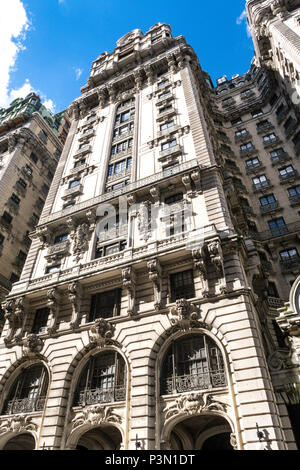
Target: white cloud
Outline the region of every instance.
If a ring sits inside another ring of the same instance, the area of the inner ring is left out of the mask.
[[[43,105],[53,113],[55,113],[55,106],[54,102],[50,99],[46,99],[46,100],[42,102]]]
[[[78,80],[82,74],[83,73],[83,69],[73,67],[75,68],[72,69],[74,69],[76,77],[76,80]]]
[[[251,35],[251,32],[248,23],[247,18],[247,14],[246,7],[242,12],[240,16],[236,19],[236,23],[239,25],[244,24],[246,25],[247,33],[247,34],[250,39]]]
[[[28,30],[30,25],[24,6],[20,0],[9,0],[1,10],[0,21],[0,55],[1,59],[0,76],[0,106],[4,107],[8,105],[10,97],[9,88],[10,74],[14,69],[18,54],[21,51],[25,49],[23,42],[25,38],[25,34]],[[22,86],[26,87],[26,83]]]
[[[52,100],[47,98],[44,94],[31,85],[29,79],[25,79],[23,85],[18,88],[12,89],[10,86],[10,74],[15,71],[16,61],[19,53],[27,48],[24,45],[26,34],[30,27],[30,23],[24,6],[21,0],[9,0],[5,5],[1,12],[0,19],[0,56],[1,60],[0,71],[0,107],[7,107],[14,100],[20,97],[24,98],[30,93],[34,92],[40,96],[44,105],[53,112],[55,111],[55,105]]]

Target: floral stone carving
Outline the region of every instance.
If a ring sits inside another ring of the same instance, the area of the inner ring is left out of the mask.
[[[72,428],[75,429],[81,426],[88,424],[95,426],[101,425],[103,423],[122,423],[122,418],[118,415],[114,413],[111,407],[104,406],[98,405],[86,408],[76,414],[75,418],[72,421]]]

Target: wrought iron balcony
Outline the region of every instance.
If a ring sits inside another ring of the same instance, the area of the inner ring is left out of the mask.
[[[252,146],[253,147],[249,147],[244,149],[240,149],[240,153],[241,157],[250,155],[256,152],[257,152],[257,151],[256,147]]]
[[[284,182],[292,180],[299,178],[299,174],[298,171],[294,170],[295,171],[288,172],[284,174],[280,174],[279,177],[281,182]]]
[[[287,273],[291,271],[299,271],[300,269],[300,256],[296,256],[285,259],[280,260],[281,269],[283,273]]]
[[[252,172],[254,172],[258,169],[260,169],[264,168],[263,163],[259,161],[259,162],[250,166],[249,164],[246,168],[247,175],[248,174]]]
[[[290,203],[292,206],[300,204],[300,194],[295,194],[297,195],[291,196],[289,197]]]
[[[251,233],[251,237],[256,240],[263,241],[283,236],[300,232],[300,221],[297,221],[297,222],[285,225],[281,227],[274,228],[270,230],[267,230],[263,232],[253,232]]]
[[[250,140],[252,137],[252,136],[249,132],[249,131],[246,132],[239,135],[235,135],[235,143],[238,143],[244,141],[246,139]]]
[[[10,400],[4,410],[4,414],[7,415],[22,413],[28,413],[38,411],[42,411],[44,407],[45,403],[46,397],[36,397],[34,398],[26,398]]]
[[[288,114],[289,108],[290,107],[286,106],[284,107],[283,107],[279,113],[275,113],[277,114],[277,118],[279,125],[282,121],[286,116]]]
[[[163,383],[162,390],[162,394],[170,395],[171,394],[187,392],[197,390],[203,390],[212,389],[220,387],[225,387],[227,384],[226,379],[226,375],[224,370],[218,370],[205,373],[179,376],[171,377],[166,379]]]
[[[253,191],[259,191],[266,188],[270,188],[272,185],[270,181],[271,180],[266,179],[266,180],[259,183],[253,184]]]
[[[265,205],[260,208],[262,214],[268,213],[274,211],[275,211],[280,208],[279,206],[279,202],[277,201],[269,204],[267,204]]]
[[[277,137],[275,138],[273,138],[268,140],[264,140],[263,143],[265,148],[271,147],[276,144],[276,145],[280,142],[281,142],[279,138]]]
[[[257,128],[257,133],[260,134],[272,129],[274,129],[274,125],[270,122],[266,122],[266,123],[259,125],[258,123]]]
[[[292,159],[291,158],[286,152],[280,152],[278,155],[271,157],[272,165],[275,165],[283,163]]]
[[[284,303],[284,301],[282,299],[274,297],[268,297],[268,303],[270,308],[273,308],[277,310],[279,308],[283,307]]]
[[[99,388],[93,389],[87,389],[80,391],[78,400],[75,404],[75,406],[85,406],[92,405],[100,403],[109,403],[121,401],[124,401],[126,397],[126,392],[125,387],[114,387],[110,388],[104,389]]]

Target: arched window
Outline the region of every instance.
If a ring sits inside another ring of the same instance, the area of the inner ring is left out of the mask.
[[[91,357],[88,363],[81,374],[74,397],[74,406],[83,406],[107,402],[123,401],[125,398],[125,393],[126,373],[125,362],[121,355],[116,352],[109,352],[101,353],[95,356]]]
[[[226,385],[226,380],[222,355],[217,345],[206,335],[190,335],[175,341],[171,344],[165,356],[163,361],[161,383],[161,394],[169,394],[185,392],[195,390],[209,389],[218,387],[222,387]]]
[[[11,389],[5,404],[2,414],[9,414],[24,413],[43,410],[44,406],[49,382],[48,373],[45,367],[41,363],[27,368],[22,371],[15,381]]]

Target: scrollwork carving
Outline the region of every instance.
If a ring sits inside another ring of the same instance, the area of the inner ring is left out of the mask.
[[[95,405],[84,409],[77,413],[75,417],[72,421],[72,428],[73,430],[81,426],[88,424],[93,426],[97,426],[106,423],[116,423],[121,424],[122,420],[121,416],[113,412],[113,408],[106,406],[99,405]]]

